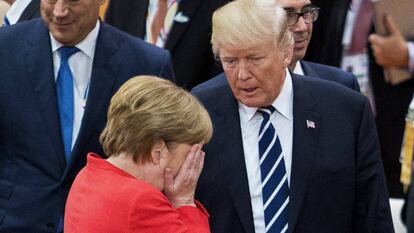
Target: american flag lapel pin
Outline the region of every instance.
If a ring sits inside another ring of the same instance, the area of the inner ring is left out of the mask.
[[[306,120],[307,129],[308,128],[313,128],[314,130],[315,126],[315,122],[314,121]]]

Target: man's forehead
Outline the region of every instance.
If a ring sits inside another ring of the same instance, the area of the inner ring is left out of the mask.
[[[252,55],[269,51],[269,49],[274,46],[264,45],[257,45],[245,46],[225,45],[220,48],[220,55],[223,56],[245,56]]]
[[[308,6],[311,6],[312,4],[310,0],[278,0],[278,2],[282,8],[296,10],[301,9]]]

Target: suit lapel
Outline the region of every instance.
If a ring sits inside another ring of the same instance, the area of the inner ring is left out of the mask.
[[[122,58],[115,59],[115,55],[119,48],[117,42],[108,31],[108,26],[101,23],[101,26],[97,41],[96,48],[91,77],[89,94],[87,98],[85,111],[83,116],[80,130],[75,144],[72,151],[72,157],[63,178],[76,161],[82,156],[86,156],[85,152],[82,149],[94,132],[96,134],[96,123],[101,116],[107,113],[107,109],[105,108],[108,104],[112,94],[114,84]]]
[[[36,27],[35,33],[28,37],[28,42],[25,46],[29,47],[25,50],[27,53],[24,57],[27,69],[27,77],[29,77],[31,84],[34,88],[35,94],[45,119],[44,122],[48,122],[45,125],[51,141],[50,146],[54,148],[57,159],[62,166],[62,170],[65,165],[63,145],[61,137],[57,106],[53,62],[51,45],[48,31],[41,20],[38,20],[34,27]]]
[[[300,63],[304,72],[304,75],[312,77],[317,77],[321,78],[319,74],[316,72],[315,71],[308,63],[304,61],[300,61]]]
[[[233,96],[229,87],[227,86],[224,91],[217,96],[223,96],[222,100],[217,102],[217,106],[213,112],[213,116],[220,127],[220,130],[217,130],[217,144],[216,148],[220,148],[220,164],[222,173],[229,193],[234,203],[234,206],[246,233],[254,233],[254,228],[248,181],[241,135],[240,122],[237,103]]]
[[[174,22],[168,36],[168,38],[164,47],[170,51],[173,51],[178,42],[187,29],[198,8],[200,7],[202,0],[181,0],[178,4],[178,9],[176,15],[181,14],[189,18],[188,22],[180,22],[174,21]]]
[[[293,140],[292,161],[291,172],[289,220],[289,232],[293,232],[301,209],[302,203],[304,198],[309,176],[315,156],[317,152],[319,127],[321,123],[319,115],[314,109],[316,105],[304,82],[293,74],[292,75],[294,97],[293,110],[294,114],[293,131]],[[311,126],[313,121],[314,127]]]
[[[35,17],[33,16],[40,16],[40,0],[32,0],[22,13],[19,19],[18,18],[18,22],[20,22],[32,19]]]

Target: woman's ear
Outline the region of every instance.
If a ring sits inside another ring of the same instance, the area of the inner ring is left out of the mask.
[[[151,150],[151,158],[154,165],[159,165],[161,159],[162,151],[166,149],[166,145],[164,141],[157,141],[153,146]]]

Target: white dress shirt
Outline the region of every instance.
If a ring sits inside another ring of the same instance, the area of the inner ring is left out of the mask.
[[[26,9],[29,4],[30,4],[31,0],[16,0],[11,6],[8,11],[7,10],[6,16],[9,21],[10,25],[16,24],[24,10]]]
[[[80,129],[86,103],[91,77],[96,44],[100,26],[99,20],[94,28],[85,39],[75,46],[81,51],[74,54],[70,57],[68,62],[73,76],[74,98],[74,118],[72,138],[72,149],[76,141]],[[59,68],[60,68],[60,57],[58,49],[63,46],[60,42],[56,41],[51,34],[50,34],[53,57],[55,81],[56,81]]]
[[[245,161],[246,165],[252,208],[255,230],[255,232],[265,232],[264,207],[263,208],[261,178],[259,158],[259,150],[258,145],[259,129],[263,119],[261,114],[257,112],[258,108],[254,108],[248,107],[239,102],[239,111]],[[292,156],[293,124],[293,93],[291,76],[286,68],[286,78],[282,89],[279,95],[272,105],[276,110],[272,115],[270,119],[275,128],[277,134],[280,140],[286,168],[288,182],[290,185],[290,180]]]
[[[300,62],[301,61],[297,61],[295,66],[293,70],[293,73],[296,74],[301,75],[305,75],[304,72],[303,68]]]

